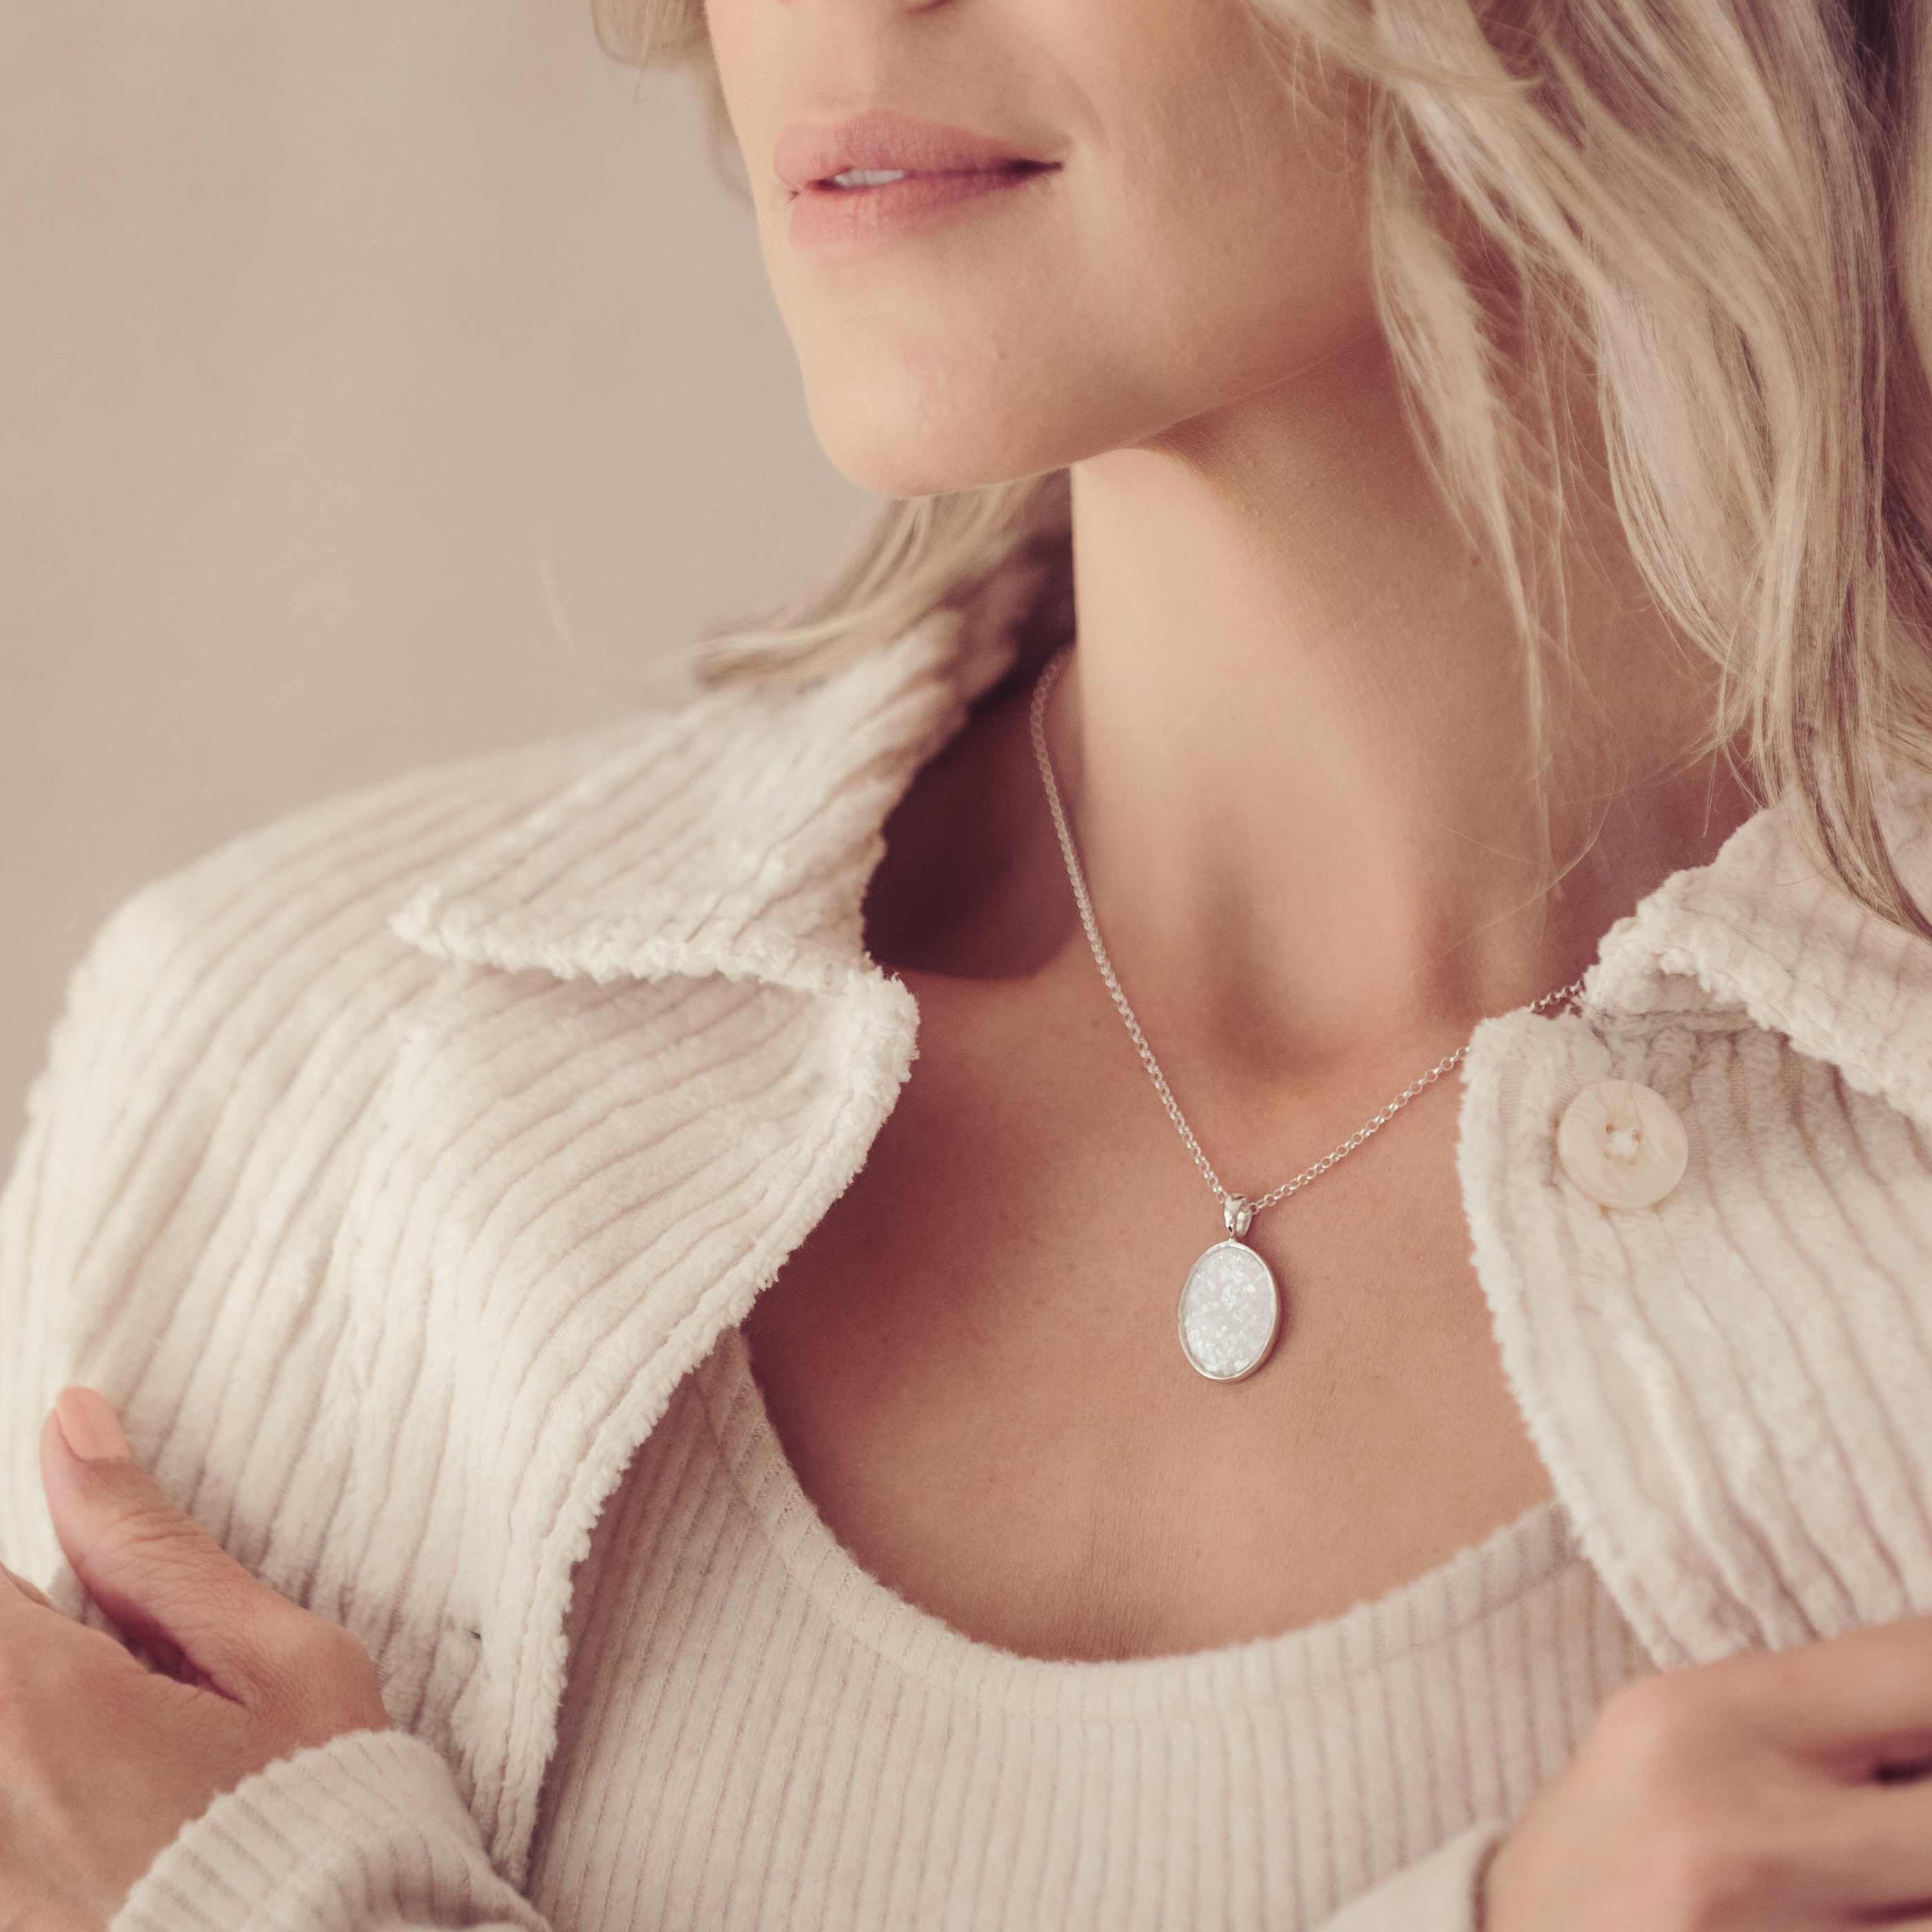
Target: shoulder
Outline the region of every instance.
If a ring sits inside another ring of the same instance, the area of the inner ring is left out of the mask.
[[[102,920],[72,968],[29,1106],[29,1121],[52,1114],[45,1132],[92,1142],[98,1165],[118,1139],[167,1114],[174,1147],[189,1126],[248,1100],[344,1023],[369,1025],[386,1000],[406,998],[411,975],[394,970],[410,950],[388,922],[413,891],[594,766],[635,718],[620,725],[602,727],[423,764],[334,792],[252,826],[140,886]]]
[[[158,1354],[177,1355],[246,1300],[266,1334],[286,1304],[290,1335],[328,1252],[394,1053],[397,1028],[447,967],[398,937],[390,922],[414,890],[580,781],[657,713],[634,712],[614,723],[422,765],[324,796],[249,829],[143,885],[112,909],[71,968],[0,1192],[0,1534],[47,1567],[34,1454],[39,1417],[63,1382],[82,1379],[119,1398],[136,1389]]]
[[[428,763],[333,793],[250,827],[146,884],[116,908],[98,932],[85,959],[86,979],[124,982],[137,966],[145,997],[157,972],[168,978],[259,971],[295,952],[336,957],[345,945],[382,934],[389,917],[423,882],[464,859],[593,769],[659,712],[631,712],[622,722]]]
[[[406,998],[412,974],[396,970],[412,950],[392,928],[397,912],[420,888],[516,825],[648,728],[660,712],[632,712],[616,722],[422,764],[330,794],[252,826],[141,886],[108,914],[73,968],[36,1093],[34,1110],[88,1108],[97,1131],[114,1118],[150,1116],[185,1084],[201,1090],[202,1106],[234,1104],[345,1022],[367,1026],[385,1004]]]

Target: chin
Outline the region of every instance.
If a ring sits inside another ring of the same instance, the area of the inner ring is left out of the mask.
[[[1014,409],[1012,396],[988,397],[980,406],[956,392],[942,410],[929,398],[899,398],[892,407],[884,407],[875,397],[864,407],[842,398],[837,407],[816,398],[809,407],[812,424],[819,446],[832,466],[860,488],[893,497],[928,496],[995,485],[1054,470],[1094,452],[1094,442],[1071,434],[1071,428],[1035,413],[1030,421]]]
[[[1042,452],[1038,438],[1006,440],[979,434],[955,438],[931,434],[844,436],[821,432],[820,443],[831,465],[858,487],[886,496],[906,497],[935,495],[995,485],[1064,466],[1063,460]]]

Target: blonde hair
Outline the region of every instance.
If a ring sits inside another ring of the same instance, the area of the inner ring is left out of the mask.
[[[1932,774],[1932,31],[1908,0],[1252,0],[1263,28],[1369,84],[1366,152],[1376,300],[1418,441],[1447,504],[1499,573],[1519,629],[1539,778],[1545,761],[1542,585],[1562,582],[1549,519],[1574,448],[1564,386],[1580,357],[1593,386],[1617,515],[1657,604],[1717,669],[1718,700],[1700,754],[1748,746],[1744,781],[1760,799],[1786,798],[1808,856],[1882,918],[1932,937],[1894,866],[1879,817],[1889,764]],[[1010,682],[1072,633],[1068,472],[1061,470],[984,488],[886,501],[826,578],[755,618],[708,632],[693,661],[700,681],[807,682],[884,644],[936,610],[1008,628],[1022,646]],[[594,0],[600,40],[621,60],[690,70],[705,99],[716,158],[738,172],[699,0]],[[1467,234],[1504,275],[1508,348],[1458,237]],[[1552,545],[1546,574],[1523,568],[1539,530]],[[1522,377],[1528,410],[1506,400]]]

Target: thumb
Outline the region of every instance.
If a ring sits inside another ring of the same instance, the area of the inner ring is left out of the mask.
[[[61,1390],[43,1425],[40,1445],[43,1477],[54,1529],[67,1558],[95,1602],[126,1636],[160,1652],[178,1651],[212,1689],[252,1705],[269,1679],[268,1636],[287,1603],[230,1556],[201,1523],[174,1504],[130,1450],[110,1406],[95,1390],[75,1384]]]

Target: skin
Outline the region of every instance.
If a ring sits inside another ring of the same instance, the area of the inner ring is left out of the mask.
[[[159,1852],[218,1796],[277,1760],[349,1732],[388,1727],[374,1666],[353,1634],[285,1598],[235,1562],[199,1522],[178,1508],[130,1450],[112,1409],[95,1390],[64,1388],[40,1430],[39,1456],[50,1520],[75,1576],[113,1626],[113,1634],[67,1618],[32,1583],[0,1565],[0,1915],[11,1932],[102,1932]]]
[[[1250,11],[1235,0],[991,0],[882,11],[712,0],[708,16],[725,101],[754,194],[758,242],[827,456],[861,484],[911,495],[1070,470],[1079,645],[1050,706],[1047,733],[1105,940],[1148,1037],[1225,1185],[1258,1196],[1333,1150],[1492,1015],[1578,977],[1609,926],[1674,870],[1705,862],[1754,807],[1716,760],[1684,758],[1714,700],[1646,597],[1596,461],[1565,493],[1568,617],[1586,682],[1558,705],[1551,752],[1558,885],[1539,868],[1515,644],[1503,591],[1456,533],[1412,442],[1372,304],[1357,90],[1304,62],[1312,98],[1291,113]],[[1217,1202],[1162,1110],[1090,958],[1034,769],[1022,694],[988,708],[914,782],[868,902],[868,944],[919,998],[920,1060],[862,1170],[744,1323],[774,1424],[808,1494],[865,1567],[970,1635],[1043,1657],[1102,1658],[1196,1648],[1294,1628],[1400,1586],[1549,1498],[1550,1483],[1501,1372],[1455,1178],[1457,1082],[1444,1079],[1315,1186],[1258,1216],[1249,1238],[1290,1287],[1292,1328],[1274,1360],[1234,1390],[1202,1383],[1178,1360],[1172,1301],[1190,1260],[1221,1231]],[[950,222],[836,256],[796,249],[772,150],[782,128],[881,104],[997,136],[1057,169]]]
[[[1390,1036],[1453,1047],[1478,1020],[1564,984],[1591,961],[1604,928],[1670,872],[1706,856],[1751,808],[1702,764],[1660,778],[1710,714],[1710,686],[1673,668],[1677,646],[1648,599],[1605,504],[1571,501],[1570,616],[1591,689],[1556,726],[1556,850],[1592,852],[1553,898],[1536,871],[1513,638],[1502,594],[1452,528],[1410,443],[1372,309],[1360,176],[1340,140],[1353,101],[1338,78],[1318,89],[1320,114],[1291,117],[1238,0],[994,0],[871,14],[766,0],[713,0],[709,19],[727,103],[757,198],[759,242],[824,452],[854,482],[896,495],[928,493],[1070,469],[1080,649],[1054,699],[1054,734],[1090,882],[1148,1032],[1228,1118],[1274,1120],[1283,1131],[1251,1136],[1264,1170],[1301,1149],[1295,1111],[1312,1090],[1346,1084]],[[794,118],[829,122],[875,101],[1005,137],[1060,170],[946,226],[837,259],[802,254],[788,242],[788,193],[772,174],[772,141]],[[1069,966],[1090,976],[1082,934],[1062,920]],[[1064,905],[1055,858],[1040,883],[1043,899]]]

